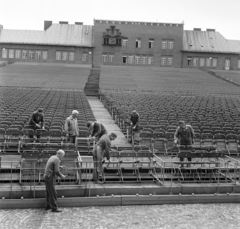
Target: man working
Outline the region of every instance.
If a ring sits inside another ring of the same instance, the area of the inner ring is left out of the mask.
[[[110,157],[111,141],[115,140],[117,137],[118,136],[114,133],[112,133],[109,135],[104,134],[98,141],[94,147],[93,150],[93,156],[94,166],[95,170],[94,171],[93,180],[99,182],[102,177],[103,171],[102,163],[104,155],[104,152],[108,161],[110,161]]]
[[[46,196],[45,209],[48,210],[52,209],[52,212],[60,212],[63,210],[58,209],[57,202],[57,193],[55,189],[56,176],[63,178],[67,177],[60,172],[60,168],[64,168],[61,166],[60,167],[60,163],[63,158],[65,154],[66,153],[62,150],[58,150],[56,155],[50,157],[47,162],[45,169],[44,177],[46,189]]]
[[[77,110],[73,110],[71,115],[66,119],[65,124],[65,130],[67,137],[67,141],[70,143],[74,143],[75,145],[76,137],[77,137],[79,133],[79,129],[78,125],[77,116],[79,113]]]
[[[94,122],[92,121],[88,121],[87,124],[88,130],[89,128],[90,136],[88,137],[95,137],[97,140],[100,139],[104,134],[108,134],[107,133],[106,129],[102,123],[96,121]]]
[[[131,139],[129,140],[130,144],[132,142],[133,132],[138,130],[139,120],[140,122],[140,117],[136,110],[133,110],[130,116],[130,120],[131,130],[130,129],[131,133]]]
[[[177,144],[178,140],[180,141],[180,145],[189,146],[191,146],[193,144],[194,140],[194,131],[191,125],[186,125],[185,121],[179,121],[179,126],[178,126],[174,135],[174,143]],[[184,158],[181,157],[180,160],[182,162]],[[191,158],[188,158],[188,161],[191,161]]]
[[[43,110],[42,108],[38,108],[38,110],[34,112],[33,113],[30,119],[28,124],[31,126],[34,131],[38,129],[42,129],[46,128],[44,126],[44,119]],[[33,136],[31,135],[28,137],[33,138]],[[37,136],[38,139],[41,136]]]

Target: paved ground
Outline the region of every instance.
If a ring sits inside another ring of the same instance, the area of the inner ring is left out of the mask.
[[[80,229],[154,229],[168,229],[172,228],[181,229],[197,229],[202,228],[211,229],[215,228],[222,229],[236,229],[240,228],[240,205],[234,204],[211,204],[207,205],[195,204],[193,205],[177,205],[145,206],[101,207],[67,208],[66,207],[62,213],[54,213],[40,209],[10,210],[0,210],[0,229],[56,229]]]

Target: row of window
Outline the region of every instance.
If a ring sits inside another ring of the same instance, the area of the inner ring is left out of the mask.
[[[3,48],[2,51],[2,58],[5,59],[9,58],[10,59],[20,59],[43,60],[47,60],[48,58],[48,51],[33,50],[29,50],[11,49],[7,49]]]
[[[192,66],[199,67],[197,66],[204,67],[217,67],[218,63],[218,59],[216,58],[203,58],[193,57],[189,57],[188,56],[187,61],[188,66]]]
[[[162,49],[168,49],[172,50],[174,47],[174,41],[170,40],[163,40],[161,45]],[[155,43],[154,39],[149,39],[148,43],[148,47],[149,49],[153,49],[154,47],[154,43]],[[137,48],[141,48],[142,46],[142,40],[140,39],[136,39],[135,47]],[[128,39],[122,39],[122,45],[123,47],[127,47],[128,45]]]
[[[128,45],[128,39],[124,39],[112,37],[104,37],[103,44],[106,45],[114,45],[118,46],[127,47]],[[172,50],[174,47],[174,41],[172,40],[162,40],[162,46],[161,44],[162,49],[168,49]],[[142,46],[142,40],[139,38],[137,38],[135,42],[135,47],[137,48],[141,48]],[[148,42],[148,48],[153,50],[155,41],[154,39],[149,39]]]
[[[141,55],[122,55],[122,63],[127,64],[145,65],[152,65],[153,63],[153,56]],[[161,66],[172,66],[173,64],[173,56],[162,56],[161,59]],[[102,57],[102,63],[114,63],[114,54],[103,54]]]
[[[74,61],[75,55],[75,53],[73,52],[60,51],[56,51],[56,60],[59,61],[69,61],[67,60],[71,61]]]
[[[2,58],[5,59],[9,58],[10,59],[21,59],[40,60],[47,60],[48,58],[48,51],[42,50],[33,50],[7,49],[3,48],[2,51]],[[74,61],[75,57],[75,53],[73,52],[60,51],[56,51],[56,60],[59,61]],[[82,62],[88,62],[88,53],[84,53],[83,55],[82,53]]]

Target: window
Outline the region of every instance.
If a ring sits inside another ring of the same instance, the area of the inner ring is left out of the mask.
[[[140,56],[135,56],[135,64],[140,64]]]
[[[162,66],[166,65],[167,61],[167,58],[165,57],[161,57],[161,64]]]
[[[191,57],[187,57],[187,65],[190,66],[192,65],[192,58]]]
[[[36,51],[36,59],[39,60],[41,59],[41,51]]]
[[[211,66],[211,58],[206,58],[206,66],[209,67]]]
[[[230,69],[230,59],[225,59],[225,69]]]
[[[162,40],[162,49],[168,49],[172,50],[174,47],[174,41],[168,40]]]
[[[129,64],[133,64],[134,62],[134,56],[129,56],[128,58],[128,62]]]
[[[213,58],[212,61],[212,67],[216,67],[217,65],[217,58]]]
[[[205,66],[205,59],[204,58],[200,58],[200,65],[201,67]]]
[[[148,63],[150,66],[153,62],[153,57],[148,57]]]
[[[21,57],[21,50],[16,50],[15,53],[15,57],[16,59],[20,59]]]
[[[168,41],[168,49],[173,49],[174,43],[173,41]]]
[[[60,51],[56,51],[56,60],[61,60],[61,52]]]
[[[109,55],[109,62],[112,63],[114,62],[114,55]]]
[[[167,57],[167,64],[168,66],[172,66],[173,64],[173,57]]]
[[[141,62],[143,65],[147,64],[147,57],[145,56],[143,56],[141,60]]]
[[[64,61],[68,60],[68,52],[62,52],[62,60]]]
[[[42,58],[43,60],[47,60],[48,56],[48,51],[43,51],[42,54]]]
[[[150,49],[154,48],[154,39],[149,39],[149,47]]]
[[[24,50],[22,50],[22,59],[27,59],[28,57],[28,51]]]
[[[14,58],[14,50],[13,49],[9,49],[9,58]]]
[[[2,51],[2,58],[7,58],[7,49],[3,48]]]
[[[193,58],[193,66],[198,66],[198,58]]]
[[[240,59],[238,59],[238,68],[240,68]]]
[[[123,63],[127,63],[127,56],[122,56]]]
[[[106,63],[107,61],[107,55],[102,55],[102,63]]]
[[[88,56],[85,52],[82,56],[82,62],[87,62]],[[106,62],[106,61],[105,60],[105,62]]]
[[[69,52],[69,61],[74,61],[75,55],[75,53],[73,52]]]
[[[162,41],[162,49],[167,49],[167,41]]]
[[[30,49],[29,54],[29,59],[32,59],[30,60],[34,59],[34,51],[31,51]]]
[[[136,39],[136,48],[141,48],[141,39]]]
[[[127,47],[128,39],[122,39],[122,45],[123,47]]]

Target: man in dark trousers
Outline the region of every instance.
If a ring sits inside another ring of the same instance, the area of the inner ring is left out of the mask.
[[[95,121],[94,122],[92,121],[88,121],[87,124],[88,130],[89,128],[90,136],[88,137],[95,137],[96,140],[100,139],[104,134],[107,134],[107,131],[103,124],[99,122]]]
[[[45,168],[44,178],[45,182],[46,190],[46,196],[45,209],[48,210],[52,209],[52,212],[62,212],[62,210],[58,208],[57,201],[57,193],[55,189],[56,176],[63,178],[67,177],[60,172],[60,168],[65,168],[62,166],[60,166],[60,163],[63,158],[65,154],[65,153],[62,149],[58,150],[56,155],[54,155],[49,158]]]
[[[93,178],[94,181],[101,183],[100,179],[102,179],[103,170],[102,163],[104,155],[106,156],[108,161],[110,161],[110,155],[111,145],[111,141],[115,140],[117,137],[118,136],[114,133],[109,134],[111,135],[104,134],[98,141],[95,145],[93,149],[93,153],[94,169],[95,167]]]
[[[70,143],[74,143],[75,145],[76,138],[79,134],[79,128],[78,124],[77,115],[80,113],[76,110],[73,110],[71,115],[66,119],[64,129],[65,127],[65,132],[67,136],[67,141]]]
[[[138,131],[138,127],[140,119],[140,117],[136,110],[133,110],[130,116],[130,120],[131,130],[130,129],[131,133],[131,139],[129,140],[130,144],[132,141],[132,137],[134,136],[132,136],[134,133],[134,131]]]
[[[46,128],[44,126],[44,119],[43,110],[42,108],[38,108],[38,110],[34,112],[33,113],[29,121],[29,125],[33,127],[32,128],[34,131],[38,129],[42,129]],[[28,137],[32,138],[33,136],[31,135]],[[40,137],[38,136],[37,136],[38,138]]]
[[[178,126],[174,135],[174,142],[176,145],[178,141],[180,141],[180,145],[189,146],[191,146],[193,144],[194,140],[194,131],[191,125],[188,125],[184,122],[186,121],[179,121],[179,126]],[[180,161],[183,161],[184,158],[180,158]],[[191,161],[191,158],[188,158],[188,161]]]

